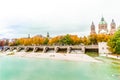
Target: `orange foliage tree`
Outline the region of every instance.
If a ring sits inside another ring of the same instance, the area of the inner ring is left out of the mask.
[[[110,39],[110,35],[106,34],[98,34],[97,37],[97,42],[106,42]]]
[[[92,34],[88,36],[88,39],[90,43],[88,44],[97,44],[97,34]]]
[[[33,45],[77,45],[81,44],[81,43],[85,45],[98,44],[98,42],[106,42],[110,39],[110,35],[106,34],[92,34],[88,36],[80,37],[79,37],[76,35],[72,35],[66,34],[68,35],[61,36],[57,36],[52,38],[48,38],[44,37],[37,35],[39,36],[35,36],[31,38],[22,38],[16,39],[8,44],[11,46],[24,45],[24,46]]]

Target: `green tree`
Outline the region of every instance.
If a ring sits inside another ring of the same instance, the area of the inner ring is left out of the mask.
[[[60,39],[59,43],[63,45],[64,44],[65,45],[69,45],[73,44],[73,40],[71,38],[69,34],[68,34],[64,36]]]
[[[117,32],[116,30],[116,33],[110,38],[108,42],[108,46],[110,47],[109,50],[114,53],[120,54],[120,28]]]
[[[49,40],[48,38],[45,38],[43,44],[46,45],[48,44]]]

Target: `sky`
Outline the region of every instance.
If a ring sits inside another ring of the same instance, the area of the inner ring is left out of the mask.
[[[29,33],[32,36],[37,35],[41,35],[46,36],[47,32],[49,32],[50,36],[53,37],[59,35],[72,34],[80,36],[88,35],[90,32],[90,26],[92,22],[93,21],[96,27],[96,32],[98,28],[98,24],[100,21],[102,16],[103,16],[108,25],[108,28],[110,28],[110,24],[113,18],[114,19],[117,28],[120,24],[120,9],[119,11],[120,5],[119,6],[120,1],[118,0],[0,0],[0,38],[14,38],[27,37]]]

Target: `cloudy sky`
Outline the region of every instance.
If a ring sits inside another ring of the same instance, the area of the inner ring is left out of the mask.
[[[0,0],[0,38],[10,38],[27,37],[27,34],[31,34],[31,36],[33,36],[37,34],[40,34],[45,36],[48,31],[50,34],[50,36],[54,36],[59,35],[70,33],[71,34],[76,34],[80,36],[87,35],[90,33],[90,26],[92,21],[94,21],[97,30],[98,24],[99,22],[102,16],[103,16],[108,24],[108,27],[110,27],[111,20],[114,19],[116,23],[117,27],[118,26],[120,25],[120,1],[118,0]]]

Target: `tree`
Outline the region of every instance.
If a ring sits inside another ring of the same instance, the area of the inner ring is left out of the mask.
[[[27,38],[25,39],[24,40],[24,44],[25,46],[32,45],[32,41],[31,38]]]
[[[74,45],[79,45],[81,43],[81,39],[76,35],[70,35],[70,37],[72,40]]]
[[[82,43],[85,45],[89,45],[90,43],[90,41],[85,35],[82,39]]]
[[[110,36],[111,35],[105,34],[98,34],[97,37],[97,42],[107,42],[109,40]]]
[[[73,40],[71,38],[69,34],[66,35],[60,39],[59,43],[63,45],[69,45],[73,44]]]
[[[49,40],[48,44],[51,45],[58,45],[60,40],[63,36],[57,36],[55,37],[54,37],[50,39]]]
[[[109,40],[108,43],[107,43],[110,48],[108,49],[112,52],[115,53],[120,54],[120,29],[117,31],[116,32]]]
[[[97,34],[92,34],[88,36],[88,38],[90,42],[90,44],[97,44]]]
[[[48,38],[45,38],[43,44],[46,45],[48,44],[49,40]]]
[[[34,36],[32,39],[32,44],[37,45],[42,45],[44,41],[44,38],[38,35],[39,36]]]

